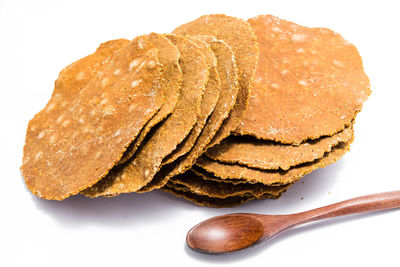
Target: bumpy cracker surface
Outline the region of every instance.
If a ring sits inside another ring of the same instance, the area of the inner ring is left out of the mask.
[[[269,186],[262,184],[258,183],[254,184],[244,184],[236,185],[225,183],[218,182],[207,180],[202,179],[202,176],[197,176],[194,172],[189,171],[184,174],[177,176],[171,179],[170,179],[169,183],[183,185],[190,189],[190,191],[198,195],[205,195],[210,197],[223,198],[234,196],[239,196],[245,194],[250,194],[256,197],[259,197],[267,193],[271,195],[277,196],[287,189],[290,185],[273,186]]]
[[[167,158],[163,160],[163,164],[167,164],[171,163],[184,155],[189,152],[192,148],[205,125],[209,116],[213,111],[216,105],[220,95],[221,88],[221,84],[220,79],[218,73],[216,69],[216,58],[213,52],[208,44],[203,41],[187,36],[198,47],[205,57],[206,62],[208,66],[209,78],[205,90],[201,104],[200,112],[198,116],[196,124],[187,137],[177,148],[174,152],[170,154]]]
[[[176,107],[181,89],[182,77],[182,72],[179,65],[179,61],[180,53],[173,43],[163,35],[154,33],[148,35],[149,40],[157,47],[159,61],[163,66],[164,96],[164,102],[161,108],[153,118],[148,122],[134,142],[129,147],[120,161],[119,164],[123,163],[130,159],[137,150],[151,129],[171,114]]]
[[[370,87],[368,78],[363,70],[362,61],[356,48],[336,33],[328,29],[320,28],[308,28],[271,16],[259,16],[248,20],[257,35],[260,49],[260,55],[248,108],[236,132],[241,135],[252,135],[260,139],[272,140],[283,143],[294,144],[299,144],[304,140],[318,138],[325,135],[331,135],[340,131],[350,124],[357,112],[361,110],[363,102],[367,99],[370,93]]]
[[[200,206],[212,207],[217,208],[225,208],[238,206],[245,203],[250,201],[256,199],[254,196],[248,195],[237,196],[224,198],[214,198],[202,195],[197,195],[193,193],[186,189],[179,188],[180,190],[171,186],[167,185],[161,189],[176,196],[181,197],[194,203]],[[266,194],[258,199],[271,198],[278,198],[281,196],[273,196]]]
[[[78,93],[64,98],[61,93],[54,94],[44,110],[39,113],[29,122],[24,149],[23,163],[21,170],[28,188],[35,194],[42,198],[61,200],[86,188],[91,186],[104,177],[121,157],[127,147],[135,138],[148,120],[160,109],[163,99],[163,91],[161,79],[161,66],[158,62],[157,55],[154,47],[145,36],[139,36],[120,49],[116,50],[113,56],[103,62],[104,68],[96,73],[92,79],[82,89],[70,89]],[[80,71],[75,78],[79,80],[82,76]],[[65,90],[69,89],[68,83],[63,83]],[[131,62],[139,62],[137,66]],[[145,63],[139,68],[141,62]]]
[[[307,162],[311,162],[324,156],[325,152],[330,152],[332,148],[341,142],[347,142],[352,138],[353,134],[352,126],[348,126],[342,131],[332,136],[322,137],[313,141],[306,142],[296,146],[282,144],[270,141],[260,140],[247,136],[233,136],[229,137],[216,146],[206,152],[207,157],[220,162],[227,163],[234,163],[260,169],[278,169],[287,170],[291,167]]]
[[[235,57],[239,73],[239,81],[240,87],[238,97],[235,105],[229,117],[209,145],[212,146],[218,143],[232,132],[237,126],[242,117],[247,106],[249,94],[252,84],[259,55],[259,49],[255,34],[251,26],[245,21],[241,19],[219,14],[215,15],[205,15],[193,21],[183,25],[175,29],[173,33],[192,35],[207,35],[214,36],[218,39],[225,41],[232,49]]]
[[[192,166],[200,155],[204,152],[207,146],[220,127],[223,122],[229,115],[229,113],[235,103],[238,92],[237,75],[237,69],[231,49],[222,41],[210,36],[198,36],[197,38],[206,42],[209,44],[217,59],[217,64],[216,68],[220,78],[221,84],[221,92],[217,103],[211,115],[208,119],[206,124],[197,140],[189,153],[172,164],[165,165],[150,183],[143,189],[140,191],[145,191],[163,186],[167,182],[169,178],[184,172]]]
[[[159,169],[163,159],[175,149],[179,143],[183,141],[195,124],[197,120],[197,115],[199,111],[202,97],[208,77],[207,65],[203,56],[198,48],[189,40],[185,37],[172,35],[165,36],[175,44],[181,53],[180,64],[183,76],[182,89],[176,108],[170,116],[151,135],[147,141],[138,151],[132,159],[113,172],[94,186],[83,193],[88,196],[93,197],[104,195],[114,195],[118,193],[123,193],[136,192],[151,181]]]
[[[98,47],[94,53],[76,61],[65,68],[61,71],[58,78],[55,83],[55,87],[52,94],[53,96],[58,94],[64,101],[68,99],[75,98],[81,89],[100,71],[105,67],[113,55],[125,45],[129,44],[129,40],[125,39],[118,39],[105,42]]]
[[[322,168],[339,160],[349,149],[349,143],[341,143],[333,148],[331,152],[328,153],[323,157],[312,162],[299,165],[300,166],[293,167],[286,171],[272,170],[263,170],[251,168],[235,164],[225,164],[214,161],[205,157],[200,157],[196,164],[196,165],[211,173],[216,176],[220,177],[222,179],[243,179],[249,181],[262,183],[267,185],[280,184],[286,184],[295,182],[307,174],[318,168]]]

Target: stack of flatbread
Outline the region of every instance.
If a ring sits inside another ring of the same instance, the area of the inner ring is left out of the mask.
[[[253,199],[278,198],[290,185],[314,170],[335,162],[347,152],[353,139],[353,126],[355,117],[370,94],[369,80],[363,70],[362,62],[356,48],[333,31],[323,28],[307,28],[269,15],[252,18],[247,21],[224,15],[206,15],[177,28],[170,34],[150,34],[137,37],[130,41],[122,39],[105,42],[94,53],[71,64],[61,71],[51,98],[44,109],[29,122],[21,170],[28,188],[40,198],[60,200],[79,193],[89,197],[112,197],[122,193],[145,192],[160,188],[201,205],[217,207],[234,206]]]

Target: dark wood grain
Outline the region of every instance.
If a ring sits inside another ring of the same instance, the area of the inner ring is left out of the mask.
[[[241,248],[245,248],[250,246],[259,240],[263,236],[264,232],[263,230],[264,226],[260,221],[249,216],[243,216],[239,214],[232,214],[230,215],[215,217],[210,219],[193,228],[187,236],[187,242],[190,247],[201,252],[214,253],[219,253],[230,252],[238,250],[238,245]]]
[[[244,249],[269,239],[283,231],[298,225],[314,221],[335,217],[358,213],[381,210],[391,209],[400,207],[400,191],[389,192],[359,197],[304,212],[286,215],[268,215],[244,213],[231,214],[214,217],[203,222],[195,226],[188,232],[186,240],[189,247],[197,251],[212,254],[228,253]]]

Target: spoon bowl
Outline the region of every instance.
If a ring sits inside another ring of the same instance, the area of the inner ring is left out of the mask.
[[[203,253],[215,254],[232,252],[246,248],[258,242],[263,237],[264,231],[264,227],[261,221],[246,214],[232,214],[228,215],[218,216],[205,221],[195,226],[188,232],[187,239],[187,244],[193,249]]]

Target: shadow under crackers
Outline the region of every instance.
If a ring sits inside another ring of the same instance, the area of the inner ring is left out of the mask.
[[[269,199],[249,202],[238,207],[220,209],[200,207],[193,204],[181,198],[173,196],[168,193],[158,190],[143,194],[134,193],[132,194],[122,194],[118,196],[110,198],[105,198],[101,197],[92,199],[81,195],[76,195],[62,201],[52,201],[44,200],[32,195],[32,199],[38,208],[61,223],[67,226],[76,227],[87,224],[99,224],[112,227],[116,225],[121,226],[131,226],[136,223],[145,223],[153,220],[172,219],[174,212],[191,209],[201,209],[204,213],[206,218],[232,212],[279,213],[289,212],[294,208],[301,208],[300,196],[306,196],[307,201],[314,201],[327,192],[336,178],[336,174],[342,163],[339,162],[331,166],[317,170],[303,178],[304,184],[301,181],[296,183],[284,193],[280,199],[274,200]]]
[[[323,195],[327,193],[335,182],[339,179],[338,175],[340,170],[345,162],[344,158],[338,162],[313,172],[295,184],[277,200],[268,199],[250,202],[235,208],[225,208],[221,209],[201,207],[195,205],[183,199],[162,191],[158,190],[143,194],[124,194],[111,198],[97,198],[91,199],[81,195],[73,196],[60,202],[40,199],[35,196],[31,197],[38,208],[61,224],[66,227],[82,227],[88,225],[100,225],[106,227],[127,227],[166,220],[174,220],[174,214],[196,209],[204,213],[204,220],[211,217],[228,213],[247,212],[273,214],[282,214],[300,211],[301,205],[300,197],[304,196],[306,200],[314,203]],[[297,233],[302,230],[296,229],[283,234],[276,239],[268,241],[268,245],[263,245],[250,249],[244,253],[239,253],[217,256],[202,254],[191,250],[185,245],[184,249],[187,254],[195,259],[203,261],[227,263],[244,259],[257,255],[275,243]],[[186,238],[182,236],[182,243]],[[188,230],[193,226],[189,225]]]
[[[51,201],[40,199],[33,195],[32,198],[37,207],[41,210],[64,226],[69,227],[78,227],[88,225],[99,225],[107,227],[134,227],[135,224],[145,224],[152,221],[173,220],[175,212],[182,212],[182,210],[192,209],[192,204],[169,195],[168,193],[157,190],[152,192],[144,194],[132,193],[134,194],[124,194],[111,198],[103,198],[101,197],[92,199],[81,195],[74,196],[62,201]]]

